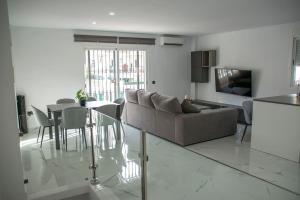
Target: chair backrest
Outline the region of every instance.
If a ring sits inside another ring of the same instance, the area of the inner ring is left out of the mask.
[[[117,98],[119,99],[115,99],[114,102],[115,103],[120,105],[120,111],[119,116],[120,118],[123,112],[123,110],[125,103],[125,99],[123,98]]]
[[[85,127],[86,123],[87,111],[87,109],[82,107],[70,107],[72,108],[67,108],[62,111],[62,127],[68,129],[72,129],[81,128]]]
[[[48,118],[46,114],[37,108],[33,106],[32,105],[34,115],[35,115],[37,121],[40,126],[51,126],[50,120]]]
[[[95,108],[95,110],[99,112],[98,119],[97,124],[98,122],[98,126],[104,126],[113,125],[115,123],[115,119],[118,119],[118,113],[119,105],[117,104],[108,104]],[[105,115],[100,115],[103,114]]]
[[[88,97],[86,101],[96,101],[98,100],[94,97]]]
[[[60,104],[71,103],[75,103],[75,100],[74,99],[66,98],[61,98],[63,99],[58,99],[56,102],[56,104]]]
[[[95,110],[108,116],[115,119],[118,119],[117,116],[118,118],[117,114],[117,110],[119,105],[117,104],[108,104],[95,108]]]
[[[249,100],[245,101],[242,103],[245,119],[246,123],[248,124],[252,124],[252,119],[253,105],[253,101]]]

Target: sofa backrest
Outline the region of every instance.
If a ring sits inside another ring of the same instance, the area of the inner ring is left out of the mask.
[[[124,117],[123,120],[127,123],[135,127],[146,131],[158,136],[165,138],[169,140],[172,140],[176,137],[174,136],[175,130],[175,118],[178,114],[162,111],[156,110],[156,109],[129,102],[126,102],[124,107],[125,112],[123,112]]]
[[[159,94],[155,92],[147,92],[144,90],[125,89],[125,94],[127,102],[133,103],[141,105],[145,107],[152,108],[160,111],[178,114],[178,113],[182,113],[182,110],[181,105],[176,97],[168,96]]]

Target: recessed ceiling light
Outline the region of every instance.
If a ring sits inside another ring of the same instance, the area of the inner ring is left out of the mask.
[[[95,25],[96,25],[96,21],[93,21],[92,24]]]
[[[109,12],[110,17],[111,16],[114,16],[116,14],[113,12]]]

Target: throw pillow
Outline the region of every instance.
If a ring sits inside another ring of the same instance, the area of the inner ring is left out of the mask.
[[[164,96],[157,93],[156,93],[151,96],[151,99],[153,103],[155,108],[158,110],[174,113],[182,113],[181,105],[176,97]]]
[[[181,105],[182,111],[185,113],[199,113],[200,111],[196,106],[192,105],[190,100],[186,99],[184,99]]]
[[[125,96],[127,101],[129,102],[138,104],[138,101],[137,90],[133,89],[126,89],[125,92]]]
[[[154,108],[153,101],[152,103],[151,96],[155,93],[153,92],[147,92],[144,90],[138,90],[137,93],[138,98],[138,102],[141,106],[142,105],[146,107],[149,107]]]

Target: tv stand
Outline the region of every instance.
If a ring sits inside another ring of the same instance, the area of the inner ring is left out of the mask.
[[[192,100],[192,104],[200,105],[202,106],[206,106],[212,109],[224,108],[228,107],[237,109],[238,111],[238,123],[244,124],[246,123],[245,121],[243,107],[238,105],[229,104],[217,102],[209,101],[205,100],[195,99],[196,100]]]

